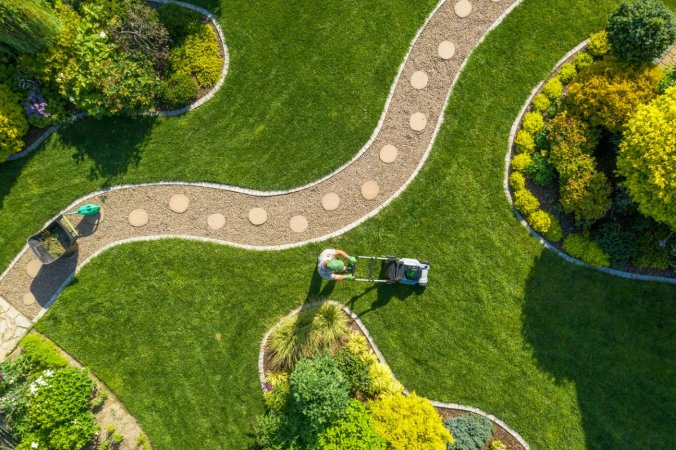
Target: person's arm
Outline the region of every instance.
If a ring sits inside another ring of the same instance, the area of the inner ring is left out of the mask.
[[[342,258],[348,259],[349,257],[349,255],[345,252],[339,249],[335,249],[336,255]]]
[[[333,274],[332,276],[332,280],[336,281],[349,280],[354,280],[354,276],[351,274],[347,274],[341,275],[337,274]]]

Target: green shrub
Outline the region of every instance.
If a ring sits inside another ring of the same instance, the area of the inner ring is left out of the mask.
[[[532,103],[535,110],[541,113],[545,113],[551,105],[551,101],[547,96],[542,93],[539,93],[533,97]]]
[[[517,134],[514,141],[515,149],[517,153],[532,153],[535,148],[535,143],[533,137],[533,135],[524,130],[520,130]]]
[[[380,436],[384,438],[392,449],[415,449],[446,450],[447,445],[454,442],[450,432],[444,427],[441,418],[428,400],[413,393],[407,396],[401,395],[387,395],[368,404],[375,427]]]
[[[539,152],[534,152],[532,156],[532,163],[526,171],[526,173],[535,184],[542,186],[547,186],[552,184],[555,179],[554,167],[549,163],[547,157]]]
[[[622,228],[620,224],[614,221],[604,224],[594,231],[593,236],[594,240],[604,252],[608,254],[610,262],[612,266],[623,266],[636,256],[638,249],[636,238],[632,233]]]
[[[167,80],[163,81],[160,97],[162,102],[172,109],[180,108],[189,105],[196,98],[199,92],[199,86],[196,80],[190,74],[182,73],[174,75]]]
[[[514,195],[514,207],[525,216],[537,210],[540,205],[538,200],[531,192],[526,189],[521,189],[523,190],[516,191]]]
[[[388,366],[379,362],[372,362],[369,369],[369,376],[371,384],[370,391],[375,395],[391,395],[400,394],[404,389],[402,385],[394,377]]]
[[[263,395],[266,409],[281,412],[285,409],[287,402],[290,389],[288,374],[284,372],[279,372],[275,373],[270,373],[266,375],[267,385]]]
[[[548,152],[551,147],[549,140],[549,133],[546,125],[544,129],[534,134],[534,140],[537,150]]]
[[[549,99],[553,100],[557,99],[563,95],[563,84],[561,80],[557,75],[548,81],[544,86],[542,91]]]
[[[281,450],[284,448],[296,448],[298,447],[285,446],[284,435],[287,430],[284,429],[285,424],[283,415],[273,411],[258,417],[255,426],[255,439],[256,443],[260,449],[268,449]]]
[[[547,124],[545,129],[551,150],[550,156],[550,160],[556,167],[565,166],[568,159],[582,153],[591,155],[599,141],[599,133],[580,118],[563,111],[552,118]]]
[[[493,430],[491,422],[485,417],[474,414],[466,414],[456,417],[447,419],[444,423],[445,427],[450,431],[456,442],[448,446],[448,450],[482,450],[485,446],[485,442],[492,438]]]
[[[533,229],[533,230],[554,242],[558,242],[562,237],[562,231],[557,219],[549,213],[541,210],[537,210],[527,216],[527,221]]]
[[[34,54],[52,44],[55,40],[61,25],[57,16],[51,7],[42,0],[3,0],[0,4],[0,43],[18,53]]]
[[[36,369],[39,370],[61,368],[68,366],[68,360],[61,354],[53,343],[42,336],[35,334],[30,334],[21,339],[20,344],[22,353],[31,359]]]
[[[356,355],[361,359],[365,361],[372,362],[377,362],[378,360],[374,354],[365,336],[359,332],[353,332],[349,334],[344,346],[344,348],[350,351]]]
[[[522,129],[527,132],[533,134],[543,129],[544,125],[544,120],[541,114],[536,112],[530,112],[525,114],[522,123]]]
[[[635,266],[639,268],[658,270],[667,270],[671,265],[671,259],[668,251],[664,248],[660,247],[657,244],[650,247],[644,246],[640,246],[637,256],[632,261]]]
[[[584,69],[592,65],[594,61],[592,56],[586,52],[580,52],[574,57],[573,62],[578,73]]]
[[[562,83],[562,84],[566,84],[570,82],[574,78],[577,73],[577,69],[573,63],[564,63],[561,67],[558,73],[558,77]]]
[[[24,145],[23,138],[28,130],[28,123],[19,103],[19,96],[15,93],[5,84],[0,84],[0,162],[5,161],[7,157],[16,152],[21,151]]]
[[[657,85],[664,74],[659,67],[649,66],[634,67],[623,64],[611,59],[606,59],[596,63],[580,72],[574,82],[570,84],[566,98],[573,112],[588,121],[593,126],[602,126],[615,134],[620,131],[622,126],[639,105],[646,103],[655,96]]]
[[[43,90],[42,93],[35,91],[30,92],[27,97],[22,103],[28,122],[31,125],[40,128],[62,123],[68,119],[69,115],[65,108],[64,102],[58,94],[51,90]]]
[[[491,442],[490,450],[508,450],[506,445],[504,444],[499,440],[495,440]]]
[[[316,355],[323,350],[329,348],[347,335],[348,330],[346,317],[339,306],[331,303],[324,303],[301,310],[298,314],[284,319],[271,331],[268,341],[268,350],[271,357],[271,361],[275,368],[291,368],[296,362],[302,358]]]
[[[202,16],[197,12],[170,3],[164,4],[158,9],[158,16],[160,21],[165,27],[169,34],[171,40],[177,43],[181,43],[187,36],[197,31],[202,23]]]
[[[220,51],[220,42],[216,33],[210,25],[204,24],[195,32],[188,35],[180,46],[173,48],[170,52],[169,65],[171,74],[186,74],[195,77],[200,87],[209,88],[215,85],[218,81],[221,74],[223,62]]]
[[[523,174],[519,172],[512,172],[509,176],[508,182],[510,187],[513,191],[518,191],[526,188],[526,180]]]
[[[532,156],[526,153],[521,153],[513,156],[511,162],[511,166],[514,171],[518,171],[523,172],[527,170],[532,164]]]
[[[608,36],[607,31],[603,30],[592,34],[589,39],[589,43],[587,49],[590,55],[596,58],[600,58],[604,56],[610,52],[610,46],[608,42]]]
[[[649,104],[640,106],[625,128],[617,160],[617,171],[626,178],[623,183],[632,199],[636,202],[641,213],[676,229],[676,171],[673,164],[676,159],[676,86],[668,89]]]
[[[670,46],[676,39],[676,30],[673,13],[661,2],[654,0],[638,0],[631,2],[625,0],[609,18],[607,27],[608,41],[614,54],[623,60],[637,64],[650,62]]]
[[[660,81],[658,85],[658,93],[663,94],[669,87],[676,86],[676,65],[672,65],[664,68],[664,77]]]
[[[318,439],[318,448],[325,450],[361,449],[366,450],[386,450],[386,443],[377,433],[370,415],[365,406],[360,402],[356,400],[351,400],[342,418],[324,430]]]
[[[593,266],[605,267],[609,266],[609,257],[598,245],[598,244],[590,239],[588,233],[581,234],[570,234],[563,240],[563,249],[571,256],[581,260]]]
[[[24,354],[21,354],[15,358],[10,358],[6,359],[0,363],[0,372],[2,375],[0,378],[0,403],[9,399],[4,397],[7,392],[12,389],[25,380],[34,369],[34,365],[33,360]],[[3,406],[2,410],[7,411],[12,409]]]
[[[359,392],[369,395],[373,394],[369,371],[370,371],[371,362],[361,359],[358,354],[344,348],[336,353],[335,358],[341,371],[350,385],[350,392],[353,396]]]
[[[574,213],[577,221],[582,221],[591,222],[601,218],[605,215],[612,205],[611,196],[612,188],[604,172],[592,172],[569,178],[565,184],[561,186],[560,193],[560,201],[566,213]]]

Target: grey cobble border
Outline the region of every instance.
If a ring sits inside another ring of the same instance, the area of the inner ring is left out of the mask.
[[[185,8],[199,13],[207,18],[215,28],[219,37],[223,58],[223,63],[220,77],[218,81],[210,91],[202,97],[191,104],[179,109],[164,111],[156,111],[145,114],[151,116],[167,117],[180,115],[197,108],[215,96],[222,86],[228,71],[229,65],[229,54],[223,31],[215,17],[206,9],[184,2],[176,0],[148,0],[155,3],[166,4],[173,3]],[[13,161],[24,157],[36,150],[49,136],[64,126],[72,123],[87,116],[87,112],[81,112],[71,117],[63,123],[51,126],[41,134],[37,140],[18,153],[13,154],[6,158],[7,161]]]
[[[608,274],[628,279],[676,284],[676,279],[667,277],[638,274],[610,268],[594,266],[590,265],[585,262],[571,256],[562,251],[553,245],[531,227],[524,218],[514,207],[513,200],[508,182],[509,171],[512,154],[512,149],[514,140],[523,116],[526,112],[534,97],[537,94],[548,78],[544,79],[534,88],[521,109],[514,122],[509,136],[506,155],[504,159],[505,165],[503,180],[503,189],[509,203],[517,219],[521,224],[538,242],[561,258],[568,262],[582,267],[589,268]],[[587,39],[579,44],[560,59],[555,65],[550,74],[555,72],[571,57],[585,48],[590,40]]]
[[[356,314],[343,304],[330,300],[304,304],[295,309],[281,319],[266,332],[261,342],[258,359],[259,380],[262,389],[265,389],[266,381],[264,367],[264,353],[268,338],[273,330],[277,326],[284,320],[292,316],[297,314],[304,309],[318,305],[322,303],[329,303],[340,307],[355,323],[368,341],[371,348],[378,358],[380,362],[389,368],[389,366],[366,327]],[[446,403],[430,400],[433,406],[471,412],[483,416],[496,423],[506,431],[523,446],[526,450],[530,450],[529,444],[516,431],[512,429],[504,422],[493,415],[475,407],[452,403]],[[395,375],[390,369],[393,378],[398,381]],[[409,391],[404,388],[404,394],[408,395]]]

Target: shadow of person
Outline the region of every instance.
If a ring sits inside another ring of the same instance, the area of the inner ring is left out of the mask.
[[[92,215],[82,216],[76,226],[75,226],[77,230],[80,237],[86,237],[91,235],[96,232],[100,223],[102,219],[101,211],[97,213]]]
[[[313,265],[312,274],[308,291],[305,301],[305,303],[318,301],[318,300],[331,298],[330,297],[336,285],[336,281],[324,280],[318,273],[316,265]],[[322,283],[325,286],[322,288]]]
[[[674,322],[676,315],[676,286],[622,279],[565,263],[550,252],[543,251],[529,274],[523,311],[523,336],[532,348],[538,364],[543,370],[553,375],[559,384],[572,379],[576,388],[582,425],[589,448],[613,448],[652,449],[663,448],[673,440],[674,406],[676,399],[674,388],[675,365]],[[627,292],[634,293],[628,300]]]
[[[71,277],[74,273],[77,265],[78,257],[77,244],[68,252],[73,252],[58,259],[50,264],[45,265],[43,264],[38,273],[33,280],[30,286],[30,292],[35,298],[38,304],[43,308],[49,306],[50,302],[53,298]]]

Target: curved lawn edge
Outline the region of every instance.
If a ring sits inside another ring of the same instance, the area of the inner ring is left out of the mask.
[[[533,99],[548,78],[548,77],[540,82],[531,92],[516,118],[510,132],[507,147],[507,151],[504,159],[505,165],[503,180],[503,189],[505,194],[514,214],[523,227],[543,246],[568,262],[580,266],[596,270],[608,274],[628,279],[676,284],[676,279],[668,277],[640,274],[604,267],[594,266],[571,256],[559,249],[538,233],[529,225],[525,219],[514,207],[514,203],[508,181],[510,164],[512,156],[512,149],[515,137],[522,119]],[[554,66],[550,72],[550,74],[555,72],[571,57],[585,48],[589,42],[587,38],[563,56]]]
[[[297,314],[307,308],[318,305],[322,303],[329,303],[340,307],[353,321],[367,340],[371,348],[380,362],[389,368],[390,367],[382,353],[379,349],[367,328],[355,313],[348,307],[336,301],[330,300],[316,302],[306,303],[292,311],[280,319],[272,326],[268,330],[261,341],[258,359],[259,380],[261,389],[265,389],[266,382],[264,366],[265,348],[269,337],[273,329],[284,320]],[[521,437],[519,433],[509,427],[506,423],[495,416],[478,408],[470,406],[453,403],[446,403],[428,399],[433,406],[440,408],[453,409],[473,413],[487,418],[501,427],[516,440],[527,450],[531,450],[529,444]],[[390,370],[393,378],[398,381],[394,372]],[[405,388],[403,392],[407,396],[410,392]]]
[[[220,77],[218,81],[209,91],[209,92],[194,102],[181,108],[165,111],[156,111],[143,114],[148,116],[169,117],[183,114],[197,108],[215,96],[222,86],[228,71],[229,65],[229,53],[222,28],[212,13],[205,9],[192,4],[177,0],[149,0],[150,2],[162,4],[168,4],[172,3],[182,7],[196,12],[207,18],[216,31],[218,36],[223,54],[223,62]],[[5,161],[12,161],[25,157],[37,149],[50,136],[55,132],[64,126],[72,123],[79,119],[84,118],[88,116],[86,112],[81,112],[74,115],[62,123],[49,127],[31,144],[24,149],[7,157]]]

